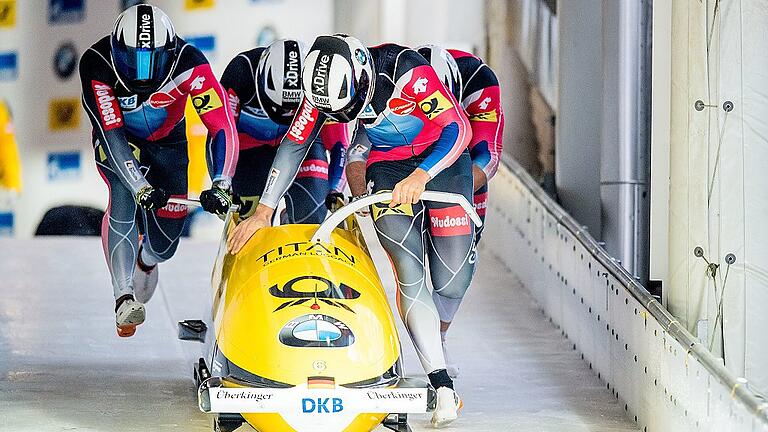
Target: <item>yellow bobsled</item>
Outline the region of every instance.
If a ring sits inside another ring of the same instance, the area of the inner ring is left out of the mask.
[[[336,211],[321,225],[288,225],[261,229],[236,256],[227,254],[224,237],[213,273],[212,316],[205,321],[184,321],[179,323],[179,338],[206,342],[206,355],[195,364],[200,409],[215,414],[214,431],[234,431],[245,422],[262,432],[368,432],[380,427],[400,432],[408,431],[407,413],[426,413],[434,408],[434,391],[426,381],[402,377],[399,339],[393,316],[377,272],[353,215],[355,211],[373,203],[391,200],[391,193],[366,197]],[[465,199],[458,195],[427,192],[425,197],[461,203],[480,222]],[[233,222],[230,213],[226,229]]]

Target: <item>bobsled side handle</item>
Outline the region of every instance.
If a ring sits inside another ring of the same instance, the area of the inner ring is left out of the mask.
[[[391,201],[393,195],[392,192],[384,192],[365,196],[355,200],[331,214],[318,228],[313,236],[313,241],[326,243],[330,242],[330,236],[332,231],[341,223],[356,212],[364,208],[377,203]],[[476,212],[474,208],[464,196],[459,194],[454,193],[430,191],[425,191],[421,197],[421,201],[429,201],[458,204],[462,207],[472,220],[476,226],[482,226],[482,220]]]

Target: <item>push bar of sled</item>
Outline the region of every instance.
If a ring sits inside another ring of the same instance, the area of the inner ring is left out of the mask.
[[[313,242],[330,242],[330,234],[336,227],[354,213],[373,204],[384,202],[391,201],[393,196],[393,192],[383,192],[362,197],[353,201],[330,215],[318,228],[313,236]],[[429,191],[425,191],[421,197],[421,201],[431,201],[436,202],[451,203],[460,205],[469,216],[476,226],[482,226],[482,221],[472,206],[464,196],[459,194],[453,193]]]

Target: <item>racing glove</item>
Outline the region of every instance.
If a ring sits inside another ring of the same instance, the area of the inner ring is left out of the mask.
[[[343,193],[335,191],[331,191],[325,198],[325,204],[327,209],[331,211],[335,211],[342,206],[345,201]],[[341,205],[339,204],[339,200],[341,200]]]
[[[232,206],[233,200],[231,185],[229,181],[223,179],[214,181],[211,188],[202,192],[199,199],[203,209],[207,212],[222,216],[226,214],[231,206]]]
[[[138,205],[147,210],[159,209],[164,207],[167,205],[169,198],[169,194],[164,191],[164,190],[147,185],[137,192],[135,199]]]

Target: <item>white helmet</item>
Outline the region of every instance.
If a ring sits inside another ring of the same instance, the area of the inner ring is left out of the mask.
[[[454,94],[458,101],[461,101],[463,88],[462,79],[457,63],[453,56],[444,48],[434,45],[422,45],[416,49],[431,65],[444,85]]]
[[[331,36],[319,36],[313,44],[305,60],[303,75],[303,90],[309,101],[320,111],[339,122],[349,122],[355,119],[370,102],[374,92],[375,77],[372,57],[367,48],[357,38],[339,34]]]
[[[257,93],[260,104],[271,120],[279,124],[289,125],[302,99],[301,77],[303,62],[304,46],[300,41],[283,39],[273,42],[261,54],[256,73]]]
[[[177,58],[177,37],[171,20],[162,10],[154,6],[144,4],[140,4],[127,9],[118,16],[110,39],[111,43],[111,54],[114,69],[118,78],[126,88],[139,93],[147,93],[155,91],[162,86],[169,77]]]

